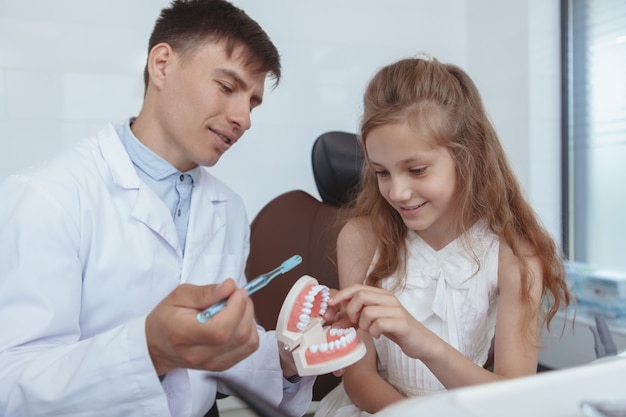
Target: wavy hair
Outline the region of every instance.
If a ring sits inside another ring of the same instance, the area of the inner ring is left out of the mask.
[[[368,135],[375,127],[396,121],[407,121],[413,130],[433,140],[433,145],[446,147],[454,161],[456,173],[456,229],[465,233],[477,219],[484,219],[489,228],[509,245],[519,262],[521,274],[522,302],[531,307],[528,257],[539,258],[543,276],[542,299],[546,301],[542,317],[548,326],[560,307],[570,303],[571,296],[564,278],[563,259],[554,240],[540,223],[534,211],[525,199],[495,130],[484,108],[479,92],[470,77],[459,67],[442,63],[435,59],[411,58],[398,61],[379,70],[370,81],[364,95],[364,110],[360,127],[360,142],[365,152]],[[380,281],[398,270],[405,277],[407,250],[406,244],[407,228],[399,214],[388,204],[379,191],[375,170],[367,165],[367,157],[358,193],[350,208],[352,215],[369,217],[377,241],[378,257],[366,280],[369,285],[380,286]],[[537,312],[529,308],[528,324]],[[522,253],[522,246],[530,246],[532,253]]]

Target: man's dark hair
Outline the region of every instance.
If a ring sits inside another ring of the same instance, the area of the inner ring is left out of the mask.
[[[246,65],[255,65],[258,71],[269,73],[274,80],[274,86],[279,84],[281,73],[280,55],[269,37],[256,21],[250,18],[244,11],[225,0],[173,0],[170,7],[163,9],[156,23],[149,41],[148,54],[158,43],[167,43],[181,56],[183,60],[190,57],[195,48],[208,42],[224,42],[229,58],[237,46],[242,46],[246,49],[247,59]],[[147,65],[144,71],[144,82],[147,89],[149,77]]]

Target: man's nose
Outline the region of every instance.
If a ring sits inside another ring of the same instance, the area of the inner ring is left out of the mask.
[[[229,110],[228,117],[230,123],[236,125],[242,132],[247,130],[251,127],[251,123],[250,112],[251,112],[249,100],[245,99],[240,99],[233,102]]]

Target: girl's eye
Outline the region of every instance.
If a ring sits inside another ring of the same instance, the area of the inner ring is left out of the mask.
[[[421,168],[410,169],[411,174],[418,175],[423,175],[426,169],[425,167],[421,167]]]
[[[376,170],[375,172],[376,176],[381,177],[388,176],[389,174],[389,172],[385,170]]]

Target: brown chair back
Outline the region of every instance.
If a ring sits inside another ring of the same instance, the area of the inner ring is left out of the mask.
[[[302,263],[290,271],[277,277],[264,290],[252,295],[258,323],[268,330],[274,330],[279,313],[283,302],[294,283],[303,275],[309,275],[330,288],[338,288],[335,250],[338,231],[337,215],[340,207],[321,202],[304,191],[296,190],[282,194],[268,203],[257,215],[251,224],[251,249],[246,270],[248,280],[275,268],[288,258],[297,254],[302,256]],[[314,387],[313,400],[319,400],[339,383],[340,379],[330,374],[318,376]]]
[[[268,330],[275,329],[278,316],[284,300],[297,279],[308,274],[330,288],[339,288],[336,264],[336,240],[341,226],[339,218],[340,207],[350,201],[358,183],[364,159],[356,134],[331,130],[319,136],[313,146],[311,159],[314,177],[322,201],[301,190],[289,191],[270,201],[255,217],[251,224],[250,254],[245,271],[249,280],[275,268],[285,260],[296,254],[302,256],[302,263],[290,271],[274,279],[266,289],[252,295],[258,323]],[[314,386],[313,399],[319,400],[338,384],[340,379],[329,373],[318,377]]]

